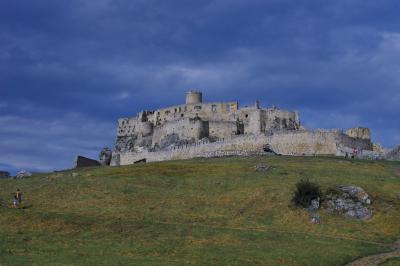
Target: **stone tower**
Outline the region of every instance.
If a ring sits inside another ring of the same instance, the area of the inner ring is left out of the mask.
[[[195,104],[202,103],[202,93],[198,91],[190,91],[186,93],[186,104]]]

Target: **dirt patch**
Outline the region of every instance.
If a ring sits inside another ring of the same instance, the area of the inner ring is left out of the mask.
[[[396,171],[397,176],[399,176],[400,178],[400,167],[396,168],[395,173]]]
[[[373,266],[377,266],[392,258],[396,258],[400,257],[400,240],[393,245],[394,251],[390,252],[373,255],[361,258],[351,263],[347,264],[347,266]]]

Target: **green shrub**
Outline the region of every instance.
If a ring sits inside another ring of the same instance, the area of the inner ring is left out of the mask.
[[[309,179],[305,180],[301,179],[297,184],[296,182],[294,194],[292,200],[295,205],[301,206],[306,208],[310,206],[312,200],[315,199],[321,198],[321,191],[319,185],[308,180]]]

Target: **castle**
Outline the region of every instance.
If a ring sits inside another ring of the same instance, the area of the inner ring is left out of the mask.
[[[189,158],[240,155],[263,154],[268,151],[286,155],[345,155],[356,150],[368,155],[376,152],[370,138],[370,130],[366,128],[352,128],[344,132],[338,129],[328,130],[307,130],[301,126],[298,112],[282,110],[275,108],[261,108],[258,100],[253,107],[239,107],[239,102],[219,102],[209,103],[203,102],[202,92],[196,91],[189,91],[186,95],[186,103],[152,111],[142,111],[134,117],[118,119],[117,138],[112,155],[111,165],[121,165],[130,164],[141,161],[158,161]]]

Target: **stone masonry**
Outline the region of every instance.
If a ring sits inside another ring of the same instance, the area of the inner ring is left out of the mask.
[[[134,117],[118,119],[117,138],[112,154],[111,165],[124,165],[143,160],[147,162],[202,157],[262,154],[266,145],[278,154],[289,155],[345,155],[345,153],[366,151],[374,154],[369,128],[351,128],[345,133],[340,130],[307,130],[301,126],[298,112],[282,110],[275,108],[261,108],[258,100],[252,107],[239,107],[239,102],[223,102],[205,103],[201,92],[195,91],[189,91],[186,95],[186,103],[152,111],[141,111]]]

